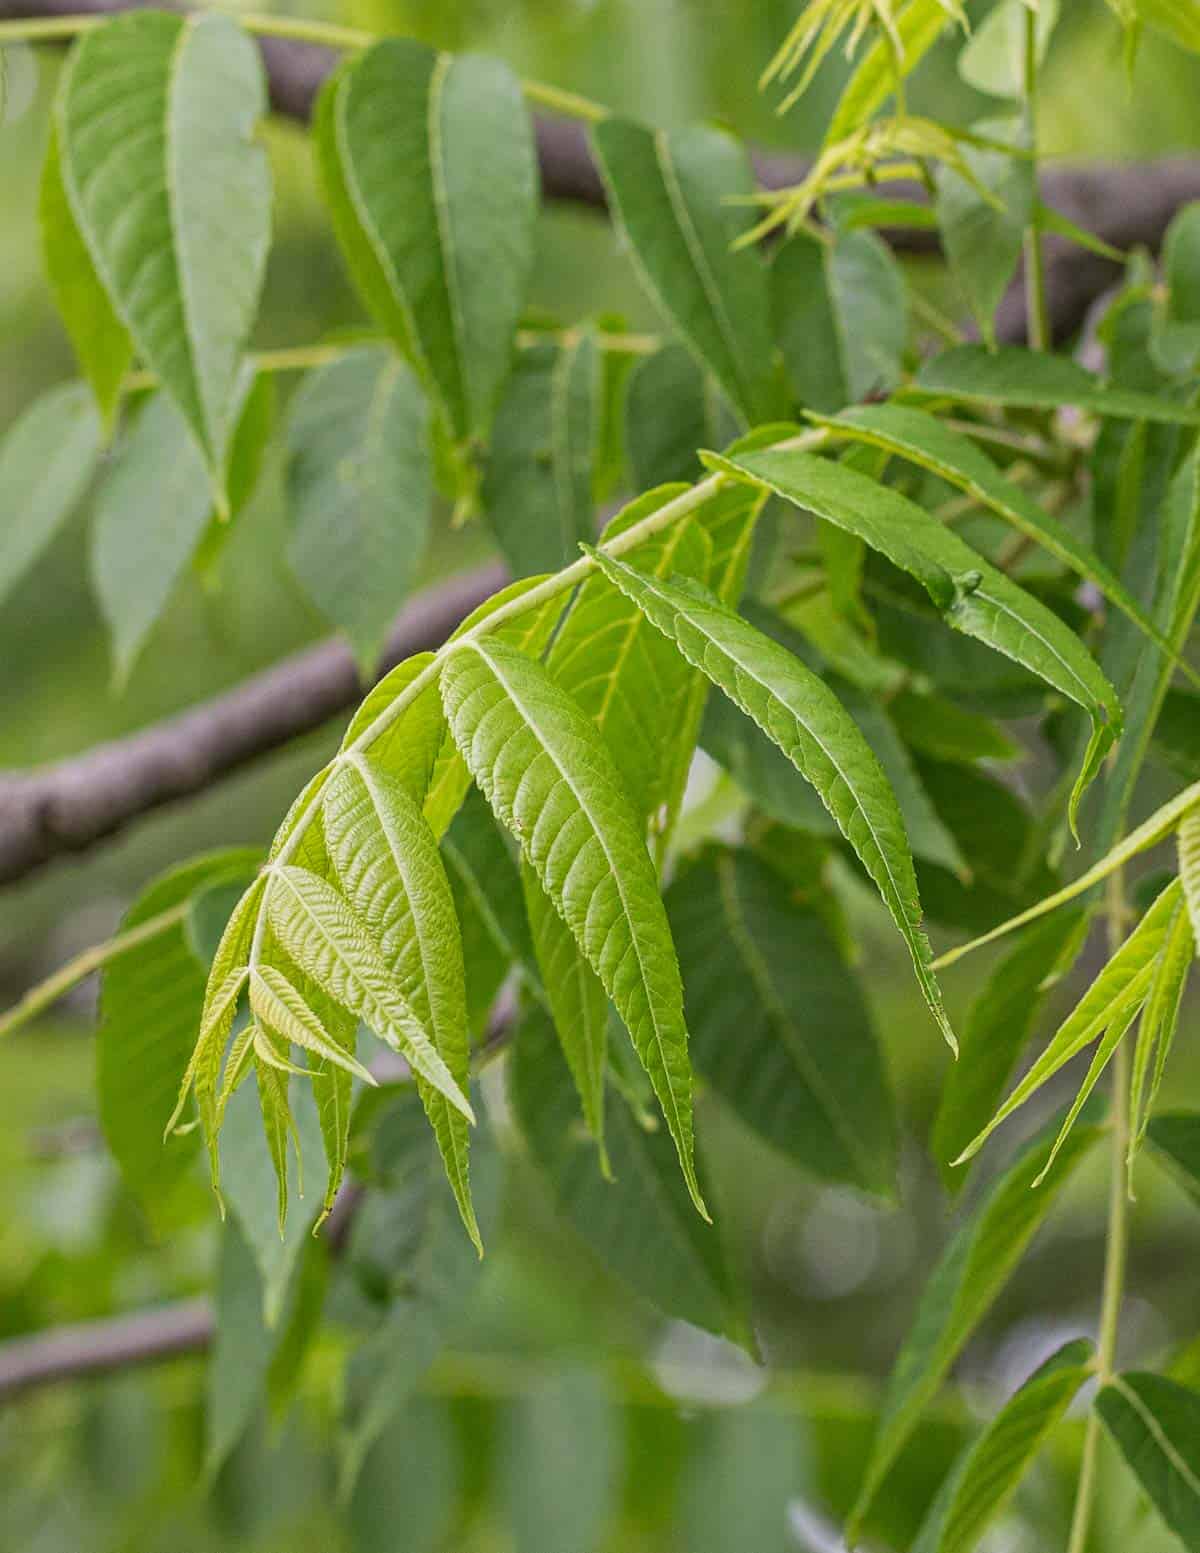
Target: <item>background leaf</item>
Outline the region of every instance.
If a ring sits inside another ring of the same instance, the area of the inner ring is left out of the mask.
[[[1129,1372],[1117,1376],[1099,1392],[1094,1405],[1116,1445],[1168,1526],[1189,1550],[1200,1549],[1200,1394],[1173,1381],[1148,1373]]]

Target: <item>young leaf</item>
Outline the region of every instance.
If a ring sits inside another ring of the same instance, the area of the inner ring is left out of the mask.
[[[104,425],[111,431],[125,376],[131,366],[133,346],[127,330],[115,313],[80,232],[63,183],[57,132],[52,126],[44,164],[39,203],[39,220],[44,263],[53,296],[84,375],[91,387]]]
[[[451,893],[436,842],[418,807],[399,782],[361,756],[350,756],[329,782],[323,801],[327,843],[341,886],[379,950],[404,999],[460,1089],[465,1093],[469,1078],[465,974],[460,933]],[[444,1095],[418,1073],[417,1084],[432,1124],[468,1231],[477,1239],[478,1229],[470,1203],[468,1130],[463,1116]]]
[[[959,1061],[946,1076],[931,1142],[947,1190],[956,1191],[965,1184],[966,1175],[950,1166],[994,1113],[1039,1012],[1047,989],[1069,968],[1081,947],[1088,923],[1087,914],[1077,909],[1032,927],[992,971],[969,1012]]]
[[[700,1221],[690,1206],[670,1144],[661,1129],[642,1127],[623,1103],[609,1107],[607,1139],[614,1179],[606,1182],[595,1169],[593,1147],[579,1126],[577,1094],[548,1017],[537,1009],[528,1011],[516,1034],[511,1073],[513,1106],[519,1126],[561,1212],[618,1277],[669,1316],[738,1340],[745,1332],[740,1300],[716,1230]]]
[[[417,575],[427,539],[432,498],[426,400],[413,375],[391,351],[366,346],[308,374],[292,402],[288,422],[288,486],[292,526],[288,555],[298,578],[325,616],[348,635],[364,676],[374,668],[388,628]]]
[[[99,1114],[107,1141],[128,1183],[144,1197],[167,1189],[193,1156],[193,1144],[164,1146],[164,1135],[184,1071],[188,1067],[205,998],[206,969],[191,951],[183,912],[178,922],[110,963],[103,974],[96,1056]],[[162,876],[142,894],[122,923],[126,930],[186,903],[200,891],[221,883],[247,880],[261,859],[249,849],[233,849],[202,857]]]
[[[1179,875],[1192,928],[1193,940],[1200,946],[1200,801],[1181,818],[1177,834]]]
[[[818,242],[803,232],[782,246],[770,265],[772,316],[789,379],[801,404],[830,413],[880,390],[889,391],[899,383],[908,332],[908,302],[904,277],[890,251],[874,233],[852,230]]]
[[[985,340],[994,344],[994,316],[1020,259],[1025,232],[1033,217],[1035,190],[1033,161],[1020,153],[1028,143],[1020,120],[1000,119],[974,125],[974,132],[994,143],[1012,142],[1016,154],[964,145],[961,154],[970,177],[944,163],[936,174],[938,224],[951,270],[965,294]]]
[[[521,352],[498,409],[492,433],[482,493],[483,508],[512,572],[517,576],[554,571],[577,559],[579,541],[592,539],[595,529],[593,489],[595,455],[600,416],[601,360],[593,335],[586,331],[567,344],[544,343]]]
[[[1094,1345],[1084,1338],[1068,1342],[1035,1370],[998,1413],[956,1466],[949,1489],[924,1529],[913,1553],[970,1553],[979,1546],[988,1527],[1001,1516],[1028,1468],[1086,1380],[1094,1361]]]
[[[75,382],[53,389],[33,403],[0,441],[0,510],[6,515],[0,533],[0,605],[6,599],[69,518],[93,476],[100,454],[101,424],[85,388]]]
[[[892,1371],[865,1476],[845,1535],[852,1546],[891,1468],[969,1337],[990,1309],[1071,1174],[1103,1132],[1097,1124],[1076,1128],[1066,1143],[1047,1187],[1036,1193],[1029,1188],[1044,1166],[1051,1147],[1050,1133],[1034,1141],[996,1183],[950,1242],[927,1282],[913,1325]]]
[[[954,1162],[959,1165],[975,1155],[992,1132],[1058,1071],[1106,1031],[1124,1033],[1147,996],[1180,904],[1181,894],[1177,880],[1167,887],[1115,954],[1006,1101]],[[1089,1086],[1099,1075],[1099,1070],[1088,1075]],[[1074,1120],[1074,1113],[1068,1115],[1068,1124]]]
[[[1146,1126],[1146,1136],[1156,1156],[1194,1200],[1200,1206],[1200,1113],[1188,1112],[1170,1112],[1151,1117]]]
[[[751,224],[749,211],[731,202],[754,193],[754,177],[744,147],[730,135],[708,127],[658,133],[630,121],[610,116],[593,127],[592,144],[613,205],[648,293],[702,365],[711,371],[748,426],[772,419],[778,407],[765,268],[757,251],[733,246]]]
[[[873,752],[846,711],[819,678],[790,653],[721,604],[718,599],[694,583],[673,584],[650,578],[600,552],[593,552],[601,569],[666,636],[780,746],[815,789],[871,876],[908,947],[925,998],[951,1049],[957,1048],[930,965],[932,957],[920,921],[920,908],[909,845],[896,800]]]
[[[97,492],[91,540],[91,566],[96,595],[111,636],[115,685],[123,687],[153,627],[160,618],[205,531],[211,507],[211,492],[200,451],[173,402],[164,394],[156,394],[142,407],[133,426],[107,468]]]
[[[270,236],[270,178],[265,154],[254,138],[255,125],[267,107],[260,51],[231,18],[213,14],[186,17],[147,12],[117,17],[80,38],[61,83],[56,124],[63,182],[83,240],[116,312],[196,439],[214,486],[219,491],[240,356],[257,307]]]
[[[975,344],[951,348],[923,365],[910,388],[916,393],[994,407],[998,405],[1043,410],[1074,406],[1100,416],[1188,425],[1200,424],[1200,411],[1157,394],[1105,386],[1098,378],[1068,357],[1045,354],[1015,346],[1002,346],[993,352]]]
[[[547,895],[530,863],[523,861],[521,870],[527,914],[536,958],[556,1031],[579,1094],[586,1123],[598,1146],[602,1172],[610,1174],[604,1141],[605,1081],[607,1057],[608,996],[601,981],[579,949],[572,932]]]
[[[865,51],[845,86],[825,134],[824,146],[837,145],[873,117],[876,111],[896,89],[898,75],[902,79],[912,71],[937,40],[947,24],[947,6],[940,0],[910,0],[894,21],[900,49],[882,29],[875,33],[870,48]]]
[[[1195,953],[1195,938],[1191,920],[1184,904],[1180,903],[1176,908],[1147,997],[1140,1025],[1130,1080],[1130,1141],[1128,1153],[1129,1183],[1131,1196],[1133,1165],[1155,1105],[1177,1028],[1183,995]]]
[[[1187,0],[1134,0],[1137,17],[1179,45],[1193,53],[1200,53],[1200,20]]]
[[[1200,1393],[1158,1375],[1128,1371],[1113,1378],[1098,1394],[1094,1406],[1115,1444],[1167,1525],[1192,1553],[1200,1547]]]
[[[1001,0],[974,29],[959,57],[958,70],[963,79],[977,90],[997,97],[1020,98],[1025,90],[1025,20],[1028,10],[1021,0]],[[1039,65],[1044,58],[1059,15],[1059,0],[1039,0],[1036,10],[1035,61]]]
[[[537,199],[537,171],[530,123],[516,78],[498,61],[441,54],[411,39],[387,39],[366,50],[335,80],[328,107],[337,163],[329,198],[353,213],[337,224],[355,276],[369,275],[366,301],[378,307],[384,287],[387,310],[380,319],[436,396],[455,439],[487,435],[501,385],[508,372],[532,258]]]
[[[737,424],[728,403],[711,374],[703,369],[684,346],[669,344],[638,361],[629,378],[625,401],[625,440],[635,488],[642,491],[677,481],[693,481],[702,473],[697,453],[700,448],[726,446],[737,434]]]
[[[376,1082],[368,1071],[336,1041],[285,975],[271,965],[262,965],[249,970],[249,997],[251,1012],[265,1028],[288,1043],[335,1064],[370,1085]]]
[[[513,831],[540,881],[618,1009],[659,1097],[694,1202],[705,1213],[693,1166],[691,1079],[678,967],[654,871],[639,826],[612,759],[594,724],[541,666],[510,645],[489,636],[466,640],[449,656],[440,676],[443,699],[455,742],[498,817]]]
[[[969,953],[1017,929],[1090,890],[1137,855],[1162,841],[1175,830],[1183,816],[1200,803],[1200,781],[1172,798],[1075,881],[982,936],[941,956],[935,964],[938,969],[948,966]]]
[[[747,851],[713,851],[682,872],[667,894],[668,913],[679,953],[695,1068],[750,1129],[813,1174],[887,1196],[894,1189],[896,1132],[893,1104],[876,1036],[856,981],[819,915],[791,900],[767,866]]]
[[[324,880],[297,866],[282,866],[272,872],[266,900],[270,923],[290,957],[332,997],[368,1024],[372,1031],[406,1059],[412,1068],[470,1121],[474,1121],[470,1106],[441,1055],[433,1047],[420,1022],[398,986],[381,951],[352,907]]]
[[[371,740],[370,763],[399,782],[414,802],[424,803],[447,730],[435,682],[419,693],[391,725]],[[434,661],[433,652],[423,652],[402,661],[371,688],[350,721],[339,752],[345,754],[415,679],[426,673]]]

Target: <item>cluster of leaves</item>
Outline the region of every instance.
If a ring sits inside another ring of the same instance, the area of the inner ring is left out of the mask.
[[[1011,122],[955,138],[873,115],[945,24],[941,0],[911,0],[867,51],[838,108],[820,178],[775,203],[790,236],[767,257],[753,241],[755,185],[745,146],[713,128],[664,133],[606,115],[590,138],[626,247],[671,336],[637,358],[607,327],[521,330],[538,213],[535,147],[521,86],[502,65],[389,39],[348,58],[322,90],[313,132],[328,213],[373,331],[325,352],[290,401],[286,433],[296,572],[369,665],[418,560],[436,490],[464,516],[481,514],[519,580],[478,609],[441,649],[404,661],[368,693],[333,760],[300,793],[265,859],[221,853],[160,880],[136,907],[106,984],[99,1075],[106,1128],[128,1177],[145,1190],[188,1162],[196,1120],[232,1212],[218,1304],[262,1307],[217,1353],[212,1450],[228,1451],[262,1387],[284,1383],[323,1303],[302,1275],[314,1202],[332,1211],[349,1162],[373,1186],[354,1226],[358,1347],[346,1378],[350,1477],[427,1366],[471,1279],[468,1237],[481,1251],[497,1198],[495,1140],[471,1143],[491,1010],[506,981],[517,988],[507,1062],[509,1117],[566,1215],[619,1275],[670,1313],[753,1346],[753,1331],[706,1206],[693,1119],[693,1072],[757,1134],[815,1176],[886,1196],[895,1191],[897,1120],[840,905],[867,885],[898,930],[934,1024],[956,1050],[923,920],[985,935],[1028,927],[973,1009],[933,1140],[947,1170],[1089,1045],[1096,1057],[1066,1121],[1024,1151],[967,1215],[933,1275],[886,1400],[853,1526],[863,1525],[912,1430],[1073,1170],[1102,1132],[1087,1098],[1135,1024],[1130,1170],[1143,1137],[1196,1188],[1200,1116],[1154,1116],[1200,918],[1200,797],[1194,691],[1173,684],[1200,601],[1196,208],[1176,219],[1161,289],[1137,261],[1104,326],[1110,378],[1039,351],[960,344],[921,360],[912,348],[907,281],[873,228],[930,219],[929,207],[857,195],[835,178],[847,148],[941,163],[932,215],[986,341],[1028,230],[1052,225]],[[138,12],[87,31],[63,73],[42,196],[47,266],[86,378],[33,407],[0,449],[0,489],[20,516],[0,540],[0,590],[11,586],[83,494],[134,384],[157,385],[120,431],[96,500],[95,573],[125,671],[187,564],[209,565],[253,489],[272,427],[273,379],[246,352],[269,243],[269,185],[252,131],[265,99],[256,48],[232,19]],[[932,1510],[922,1547],[972,1547],[1094,1365],[1075,1343],[1037,1372],[968,1450]],[[1172,1526],[1197,1547],[1196,1397],[1169,1380],[1107,1376],[1097,1410]],[[1002,1102],[1046,987],[1074,961],[1099,881],[1177,832],[1180,866],[1031,1070]],[[1022,752],[1003,720],[1034,717],[1053,752],[1056,781],[1036,811],[996,775]],[[1118,841],[1147,749],[1194,783],[1144,826]],[[1061,846],[1106,759],[1095,866],[1063,886]],[[698,747],[721,769],[710,826],[684,800]],[[299,1163],[324,1155],[323,1189],[298,1213]],[[369,1051],[372,1037],[401,1059],[411,1088]],[[597,506],[635,494],[596,536]],[[1074,897],[1083,909],[1033,922]]]

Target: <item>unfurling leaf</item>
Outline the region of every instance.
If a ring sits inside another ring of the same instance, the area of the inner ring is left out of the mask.
[[[931,966],[932,956],[921,925],[920,905],[909,845],[897,802],[878,761],[853,720],[820,678],[790,653],[727,608],[707,590],[694,583],[669,583],[647,576],[601,552],[593,552],[598,565],[658,628],[784,751],[814,788],[866,868],[908,947],[922,992],[948,1044],[957,1047]]]
[[[624,1021],[659,1098],[694,1202],[705,1213],[693,1164],[691,1079],[679,970],[655,874],[640,827],[612,759],[594,724],[542,667],[509,644],[488,636],[464,639],[448,656],[440,680],[451,731],[465,762],[499,818],[509,827]]]

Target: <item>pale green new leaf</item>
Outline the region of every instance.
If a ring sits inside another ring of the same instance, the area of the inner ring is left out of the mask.
[[[515,1549],[544,1549],[559,1553],[595,1553],[618,1503],[623,1483],[621,1419],[604,1379],[588,1369],[564,1368],[537,1380],[517,1397],[503,1416],[502,1474],[503,1494]]]
[[[892,1466],[931,1402],[959,1353],[1008,1280],[1071,1174],[1103,1132],[1097,1124],[1075,1128],[1060,1156],[1048,1186],[1035,1193],[1029,1188],[1045,1164],[1051,1145],[1048,1135],[1034,1141],[990,1190],[947,1247],[927,1283],[912,1327],[891,1375],[864,1480],[847,1529],[847,1541],[852,1546]]]
[[[1200,54],[1200,17],[1192,0],[1134,0],[1135,10],[1139,19],[1171,39],[1175,43],[1191,52]]]
[[[154,625],[158,622],[205,531],[211,508],[211,491],[200,450],[172,401],[160,392],[143,405],[134,424],[107,467],[97,492],[91,537],[91,569],[96,595],[111,637],[115,685],[123,687]]]
[[[965,434],[950,427],[924,410],[893,404],[855,406],[833,419],[810,417],[837,432],[844,428],[850,436],[909,460],[970,495],[1098,589],[1160,647],[1175,657],[1173,649],[1128,589],[1095,552],[1041,506],[1023,488],[1006,479],[989,457]]]
[[[1038,65],[1042,62],[1059,15],[1059,0],[1039,0],[1035,7],[1026,6],[1023,0],[1001,0],[973,31],[958,58],[958,70],[963,79],[977,90],[997,97],[1020,98],[1025,90],[1025,20],[1031,10],[1036,10],[1035,60]]]
[[[415,579],[424,554],[432,501],[427,402],[413,374],[392,351],[365,346],[307,375],[291,404],[287,432],[289,456],[287,476],[292,528],[288,552],[293,569],[322,614],[347,634],[364,675],[373,669],[392,620]]]
[[[993,407],[998,405],[1045,410],[1074,406],[1101,416],[1187,425],[1200,425],[1200,410],[1161,395],[1108,386],[1070,358],[1006,345],[992,352],[979,345],[958,345],[924,363],[911,386],[911,392]]]
[[[355,755],[335,773],[324,793],[324,814],[327,845],[342,888],[359,915],[404,1000],[460,1090],[465,1091],[470,1080],[465,975],[460,931],[450,888],[436,842],[420,810],[400,782],[372,765],[367,757]],[[417,1082],[468,1230],[476,1240],[479,1232],[470,1203],[468,1129],[459,1109],[418,1072]]]
[[[624,1021],[659,1098],[696,1207],[705,1213],[693,1165],[691,1079],[678,966],[655,874],[640,827],[610,754],[594,724],[542,667],[509,644],[488,636],[466,640],[448,656],[441,678],[442,694],[453,736],[471,772],[500,819],[513,831],[547,894],[561,914]]]
[[[63,183],[56,131],[52,126],[44,164],[39,202],[39,222],[44,264],[54,300],[106,427],[112,428],[123,382],[131,364],[133,346],[127,330],[116,314],[81,235]]]
[[[0,534],[0,604],[5,600],[57,534],[79,502],[97,467],[102,429],[94,406],[84,386],[73,382],[51,390],[28,407],[0,442],[0,512],[4,513]]]
[[[423,804],[447,731],[436,684],[432,678],[395,719],[370,740],[371,765],[397,779],[415,802]],[[425,651],[401,662],[370,689],[352,718],[342,741],[341,751],[344,755],[391,706],[418,676],[425,674],[434,662],[434,653]]]
[[[336,1001],[367,1023],[376,1035],[404,1057],[414,1071],[448,1099],[469,1120],[474,1120],[470,1106],[442,1057],[432,1046],[418,1018],[400,990],[379,947],[349,903],[324,879],[296,866],[282,866],[272,870],[266,901],[270,923],[290,957]]]
[[[1155,1105],[1177,1028],[1184,991],[1195,953],[1195,935],[1185,901],[1177,904],[1146,1001],[1139,1030],[1130,1079],[1130,1140],[1128,1154],[1129,1184],[1131,1196],[1133,1165]]]
[[[1122,727],[1122,714],[1117,695],[1082,642],[1062,620],[914,502],[852,468],[797,450],[725,456],[705,455],[708,463],[743,479],[749,477],[820,517],[858,535],[922,585],[949,625],[1019,663],[1082,707],[1092,721],[1092,737],[1069,804],[1072,824],[1081,796]]]
[[[694,1066],[748,1127],[801,1166],[826,1180],[842,1181],[886,1196],[894,1190],[896,1131],[893,1103],[871,1019],[855,978],[819,915],[792,900],[770,869],[748,851],[713,851],[683,871],[667,893],[668,912],[680,959]]]
[[[1114,1031],[1123,1035],[1147,996],[1180,903],[1181,891],[1177,880],[1164,889],[1149,911],[1113,956],[1003,1105],[954,1162],[959,1165],[974,1156],[994,1130],[1067,1063],[1107,1031],[1113,1043],[1103,1043],[1097,1059],[1101,1066],[1088,1076],[1087,1087],[1094,1083],[1115,1046]],[[1071,1113],[1067,1126],[1075,1119]]]
[[[1152,1373],[1127,1372],[1114,1377],[1098,1394],[1094,1406],[1115,1444],[1169,1528],[1191,1553],[1200,1551],[1200,1393]]]
[[[630,121],[610,116],[594,126],[591,141],[613,205],[642,279],[655,302],[703,367],[711,371],[748,426],[771,419],[779,407],[770,322],[766,270],[759,253],[751,248],[734,246],[751,224],[752,212],[735,202],[754,193],[754,176],[744,146],[724,131],[703,127],[660,133]]]
[[[1200,801],[1181,818],[1177,834],[1179,874],[1196,944],[1200,945]]]
[[[599,1150],[602,1172],[611,1174],[604,1141],[605,1107],[605,1079],[607,1059],[608,996],[602,983],[580,950],[568,925],[549,898],[530,863],[523,860],[521,871],[527,916],[536,959],[558,1037],[581,1100],[585,1120]]]
[[[373,1076],[325,1030],[318,1017],[283,973],[271,965],[259,965],[249,972],[249,1000],[252,1014],[274,1034],[316,1056],[333,1063],[368,1084],[377,1083]]]
[[[499,61],[439,53],[412,39],[389,39],[372,46],[340,74],[329,101],[337,163],[330,201],[344,207],[338,235],[349,248],[355,277],[369,276],[366,301],[378,305],[381,285],[386,287],[388,309],[380,319],[435,394],[456,440],[487,434],[499,390],[508,372],[533,253],[533,230],[537,207],[537,173],[531,126],[516,77]]]
[[[1196,782],[1170,800],[1115,846],[1107,854],[1070,884],[978,938],[943,955],[934,964],[939,969],[1017,929],[1090,890],[1142,852],[1157,844],[1174,831],[1187,813],[1200,804],[1200,782]]]
[[[594,1146],[578,1122],[578,1096],[547,1015],[537,1009],[529,1011],[516,1032],[511,1071],[511,1094],[516,1120],[563,1216],[618,1277],[669,1316],[738,1341],[745,1339],[746,1329],[740,1296],[716,1229],[700,1220],[690,1205],[671,1146],[662,1128],[643,1127],[625,1103],[612,1104],[606,1124],[614,1179],[605,1181],[595,1167]]]
[[[116,959],[105,969],[101,984],[96,1080],[100,1121],[110,1148],[129,1184],[142,1195],[166,1191],[193,1157],[194,1141],[164,1145],[181,1079],[189,1065],[205,1001],[205,968],[191,952],[182,911],[178,922]],[[197,892],[221,882],[247,879],[259,863],[259,854],[248,849],[231,849],[200,858],[164,875],[142,894],[122,923],[125,931],[188,902]],[[223,982],[231,967],[222,958],[219,979]],[[213,1018],[209,1007],[203,1017]]]
[[[897,57],[892,39],[880,30],[855,68],[843,90],[826,132],[824,144],[829,147],[838,144],[867,122],[895,90]],[[905,76],[912,71],[937,40],[947,23],[947,6],[940,0],[912,0],[897,17],[895,25],[902,52],[901,74]]]
[[[566,344],[544,343],[522,351],[500,402],[492,432],[482,492],[482,506],[514,576],[551,572],[577,560],[579,541],[592,539],[595,530],[593,480],[601,407],[601,358],[593,335],[586,330]]]
[[[213,14],[185,17],[147,11],[119,17],[80,38],[63,79],[58,100],[57,131],[63,181],[79,228],[103,285],[147,365],[157,374],[202,449],[209,474],[218,490],[230,426],[230,410],[243,348],[257,308],[270,236],[270,178],[265,152],[254,141],[255,126],[267,107],[260,51],[231,18]]]
[[[1064,1345],[1038,1368],[1011,1397],[956,1466],[944,1497],[940,1495],[934,1511],[915,1547],[914,1553],[974,1553],[989,1526],[1003,1514],[1027,1469],[1087,1379],[1094,1361],[1094,1345],[1086,1339],[1076,1339]]]
[[[917,887],[908,840],[896,800],[877,759],[852,719],[821,679],[794,656],[720,603],[711,593],[693,583],[669,583],[650,578],[598,551],[595,560],[612,582],[637,603],[648,619],[775,741],[815,789],[871,876],[909,949],[922,992],[949,1045],[957,1047],[930,964],[932,957],[922,927]]]

